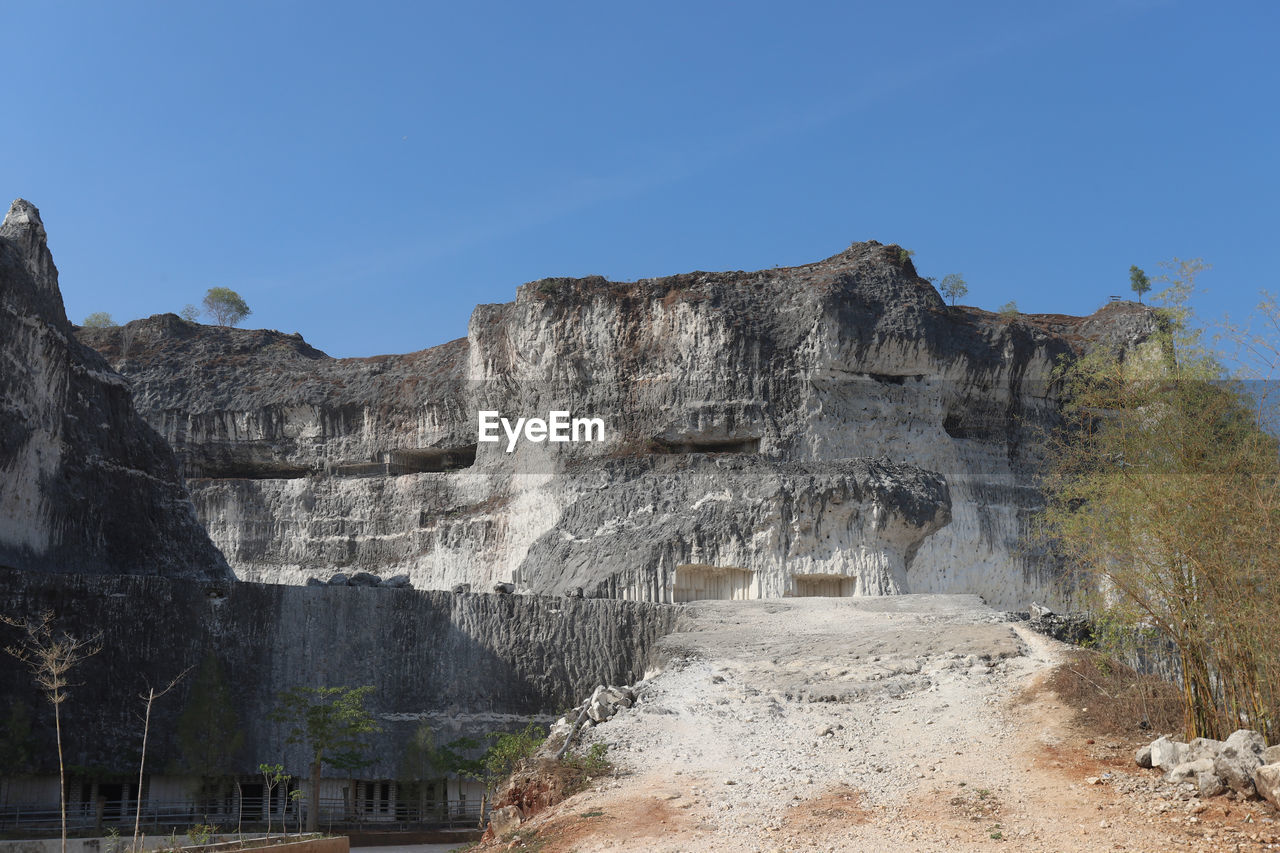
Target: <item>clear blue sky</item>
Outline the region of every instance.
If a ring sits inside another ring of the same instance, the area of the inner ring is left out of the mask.
[[[867,238],[909,246],[923,275],[964,274],[973,304],[993,309],[1013,298],[1024,311],[1087,313],[1128,288],[1128,266],[1199,255],[1214,265],[1197,306],[1206,314],[1246,313],[1280,266],[1280,3],[1133,2],[603,3],[51,2],[5,4],[0,184],[8,197],[28,197],[45,215],[71,319],[104,309],[121,322],[197,302],[210,285],[236,288],[255,310],[247,325],[296,331],[335,356],[411,351],[462,336],[475,303],[510,301],[518,284],[544,276],[600,274],[624,280],[702,269],[751,269],[810,262]]]

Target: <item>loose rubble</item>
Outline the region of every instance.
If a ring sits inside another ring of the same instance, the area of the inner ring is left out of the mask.
[[[1198,737],[1187,743],[1181,742],[1164,735],[1136,750],[1135,761],[1139,767],[1165,771],[1160,780],[1163,784],[1183,786],[1203,799],[1229,794],[1246,799],[1264,799],[1280,807],[1280,745],[1268,746],[1257,731],[1242,729],[1233,733],[1224,741]]]
[[[548,741],[560,743],[571,737],[579,726],[587,722],[596,725],[605,722],[615,716],[621,710],[633,707],[638,698],[635,686],[628,685],[618,686],[598,685],[588,698],[557,720],[550,728]]]

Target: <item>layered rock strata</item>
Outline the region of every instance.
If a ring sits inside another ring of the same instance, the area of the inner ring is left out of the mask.
[[[681,608],[647,603],[337,586],[309,587],[238,583],[211,597],[204,583],[155,577],[56,575],[0,570],[0,612],[20,614],[57,610],[60,629],[82,637],[101,632],[102,653],[80,664],[62,721],[71,763],[108,772],[137,771],[137,741],[123,733],[139,732],[137,692],[147,681],[163,684],[189,667],[191,673],[152,711],[148,766],[200,773],[179,733],[200,718],[200,702],[216,701],[228,738],[242,732],[235,752],[223,755],[218,775],[254,774],[264,755],[306,768],[310,757],[298,746],[285,746],[287,727],[267,720],[280,691],[295,686],[374,686],[368,702],[383,730],[371,738],[365,778],[399,778],[405,749],[418,726],[429,724],[441,742],[524,724],[529,716],[554,717],[599,683],[632,682],[643,676],[658,638],[674,629]],[[51,716],[23,667],[0,664],[0,695],[25,707],[39,741],[29,753],[41,762],[29,772],[57,771]],[[220,680],[216,697],[198,686]]]
[[[65,315],[55,267],[38,209],[19,199],[12,204],[0,228],[0,565],[39,572],[142,573],[220,582],[234,579],[229,568],[198,519],[168,444],[133,410],[129,383],[112,370],[98,352],[80,343]]]
[[[199,326],[165,314],[115,329],[80,331],[132,383],[141,412],[174,446],[203,521],[242,578],[299,583],[339,571],[407,574],[420,589],[514,581],[521,590],[675,601],[693,596],[740,597],[908,592],[969,592],[1005,608],[1055,602],[1060,570],[1052,555],[1028,551],[1020,542],[1043,498],[1035,485],[1043,463],[1044,433],[1059,422],[1054,367],[1092,345],[1129,351],[1151,338],[1157,324],[1148,310],[1130,303],[1111,304],[1091,317],[999,316],[975,309],[947,307],[901,249],[870,242],[811,265],[755,272],[697,273],[625,283],[596,278],[543,280],[521,286],[513,303],[477,307],[465,339],[409,355],[332,360],[292,334]],[[477,415],[492,409],[513,420],[561,410],[604,421],[604,441],[573,444],[479,442]]]

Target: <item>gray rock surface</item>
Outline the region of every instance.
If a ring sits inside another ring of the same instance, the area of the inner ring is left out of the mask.
[[[1226,792],[1227,788],[1222,778],[1213,772],[1200,772],[1196,778],[1196,782],[1198,795],[1202,798],[1207,798],[1221,795]]]
[[[1171,740],[1165,735],[1150,743],[1150,766],[1168,772],[1187,760],[1188,750],[1187,744]]]
[[[1196,780],[1203,774],[1214,774],[1215,760],[1212,756],[1197,759],[1185,761],[1177,765],[1168,772],[1165,777],[1165,781],[1178,782]]]
[[[1252,779],[1254,783],[1257,794],[1277,808],[1280,808],[1280,763],[1267,763],[1255,769]]]
[[[496,809],[491,812],[489,818],[489,827],[497,838],[501,839],[515,831],[521,823],[523,818],[519,807],[513,805]]]
[[[63,307],[56,270],[38,209],[22,199],[13,202],[0,228],[0,565],[34,572],[121,573],[154,574],[220,583],[235,580],[228,565],[201,525],[167,443],[135,412],[129,386],[96,351],[78,342]]]
[[[148,760],[165,767],[182,758],[176,737],[176,717],[186,711],[206,656],[213,655],[227,680],[226,703],[234,710],[246,739],[233,771],[252,775],[262,755],[278,756],[288,732],[266,719],[280,691],[293,686],[374,685],[369,704],[385,730],[373,740],[371,778],[395,778],[409,737],[422,722],[431,725],[443,740],[524,726],[531,717],[548,722],[599,684],[631,684],[655,663],[656,640],[675,628],[682,608],[638,602],[485,594],[456,596],[448,592],[371,587],[229,584],[224,595],[209,597],[206,583],[155,577],[58,575],[0,570],[0,614],[27,614],[55,608],[62,628],[80,635],[101,629],[104,652],[78,667],[71,699],[64,707],[64,733],[73,733],[75,761],[119,773],[136,768],[137,732],[137,690],[143,673],[153,682],[169,679],[189,666],[196,668],[153,713]],[[32,753],[48,772],[57,770],[52,724],[26,670],[0,657],[0,695],[27,705],[39,745]],[[287,747],[284,758],[294,774],[306,773],[307,757],[299,747]],[[0,645],[10,642],[9,629],[0,626]]]
[[[1002,608],[1055,600],[1059,568],[1052,555],[1017,547],[1042,499],[1035,483],[1042,461],[1041,433],[1059,418],[1052,372],[1059,359],[1092,345],[1129,351],[1149,340],[1156,324],[1148,308],[1110,304],[1091,317],[1023,316],[1012,321],[977,309],[949,308],[897,248],[871,242],[810,265],[757,272],[695,273],[623,284],[598,278],[550,279],[523,285],[512,303],[477,307],[465,339],[408,355],[333,360],[292,334],[199,326],[165,314],[115,329],[79,332],[132,382],[141,411],[172,443],[189,478],[200,517],[243,578],[299,584],[320,568],[408,575],[419,589],[512,582],[521,590],[550,593],[581,585],[590,594],[654,600],[678,599],[682,565],[695,574],[744,572],[755,593],[803,595],[816,588],[867,592],[971,592]],[[562,410],[606,421],[605,442],[575,445],[477,443],[476,412],[487,407],[513,418]],[[698,523],[660,525],[652,521],[674,511]]]
[[[1188,744],[1187,761],[1196,761],[1204,758],[1215,759],[1225,745],[1223,741],[1209,738],[1198,737],[1191,740]]]
[[[1254,796],[1256,793],[1253,780],[1254,771],[1262,765],[1261,753],[1266,749],[1266,742],[1257,732],[1249,730],[1238,730],[1230,735],[1225,741],[1214,762],[1214,772],[1223,779],[1232,790],[1244,796]]]

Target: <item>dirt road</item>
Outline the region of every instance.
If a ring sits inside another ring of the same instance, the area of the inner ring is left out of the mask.
[[[1095,743],[1070,725],[1070,710],[1035,685],[1060,659],[1065,648],[1012,622],[968,596],[904,596],[854,599],[811,598],[696,604],[691,629],[663,640],[672,661],[646,684],[638,705],[591,731],[589,737],[607,743],[618,775],[528,821],[501,849],[553,851],[891,851],[1260,849],[1275,828],[1259,807],[1216,801],[1155,809],[1151,796],[1123,793],[1140,771],[1132,765],[1131,743]]]

